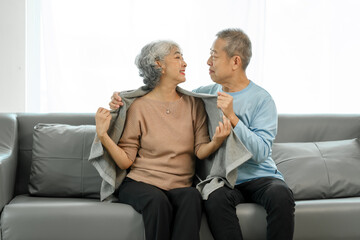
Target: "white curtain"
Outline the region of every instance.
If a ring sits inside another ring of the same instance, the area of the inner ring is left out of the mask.
[[[279,112],[292,113],[360,113],[360,74],[358,68],[360,52],[360,1],[354,0],[272,0],[268,1],[266,13],[264,73],[264,80],[262,85],[271,93],[275,100]]]
[[[331,0],[324,1],[298,0],[225,0],[221,1],[211,0],[206,1],[132,0],[125,1],[111,0],[43,0],[40,4],[40,56],[39,65],[41,81],[38,81],[38,87],[29,89],[28,95],[40,96],[40,104],[29,104],[28,112],[95,112],[98,106],[107,107],[112,91],[133,89],[143,85],[133,61],[143,45],[151,41],[161,39],[170,39],[180,43],[187,63],[187,81],[181,86],[189,90],[201,85],[211,84],[206,63],[211,45],[217,32],[225,28],[235,27],[243,29],[251,38],[253,45],[253,56],[247,72],[249,78],[269,91],[274,98],[280,113],[344,113],[360,112],[357,94],[359,87],[359,74],[356,70],[356,59],[360,52],[359,41],[359,17],[356,13],[360,10],[357,1]]]

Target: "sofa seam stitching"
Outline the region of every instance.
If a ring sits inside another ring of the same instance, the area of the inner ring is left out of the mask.
[[[84,156],[85,140],[85,129],[81,129],[83,130],[83,136],[82,149],[82,153],[81,168],[81,197],[84,197],[83,181],[84,175],[83,177],[84,167]]]
[[[327,177],[329,186],[328,184],[328,192],[329,196],[326,196],[327,198],[331,196],[331,182],[328,168],[326,160],[326,157],[324,157],[323,153],[318,145],[317,141],[316,143],[315,141],[314,144],[318,150],[320,154],[322,159],[323,159],[324,165],[326,169]]]

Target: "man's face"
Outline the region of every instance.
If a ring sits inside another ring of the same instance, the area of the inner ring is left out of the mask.
[[[232,76],[232,72],[231,59],[224,50],[224,48],[227,44],[225,40],[220,38],[217,38],[214,42],[210,50],[210,56],[207,62],[210,68],[209,67],[209,72],[211,79],[215,82],[219,84],[221,84],[225,81],[230,77]]]

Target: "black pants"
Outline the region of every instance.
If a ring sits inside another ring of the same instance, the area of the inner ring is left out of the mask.
[[[208,199],[204,204],[210,229],[215,239],[216,240],[233,240],[237,239],[242,240],[242,233],[236,213],[236,205],[247,202],[252,202],[257,203],[263,206],[267,213],[267,240],[290,240],[293,238],[294,226],[294,217],[295,205],[292,192],[283,180],[270,177],[264,177],[243,183],[235,186],[235,190],[227,187],[222,187],[210,194]],[[257,224],[256,222],[251,224]]]
[[[131,205],[137,212],[141,213],[144,222],[146,239],[149,240],[168,240],[172,239],[187,240],[198,240],[201,220],[202,208],[202,199],[200,193],[193,187],[180,188],[167,191],[162,190],[152,185],[136,181],[126,177],[119,188],[119,202]]]

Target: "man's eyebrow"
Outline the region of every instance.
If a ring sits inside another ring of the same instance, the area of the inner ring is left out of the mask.
[[[174,55],[177,54],[183,55],[181,52],[177,51],[174,53]]]
[[[211,52],[216,53],[217,53],[217,51],[213,49],[210,49]]]

